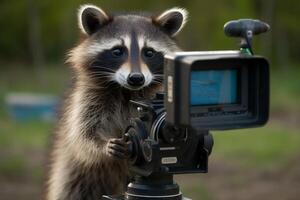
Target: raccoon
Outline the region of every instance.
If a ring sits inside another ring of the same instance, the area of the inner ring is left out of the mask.
[[[68,60],[74,73],[74,79],[73,84],[65,100],[54,137],[50,160],[50,167],[46,190],[46,200],[88,200],[101,199],[102,195],[122,194],[125,190],[129,174],[127,158],[128,154],[128,145],[123,138],[126,126],[133,110],[129,104],[129,100],[140,96],[150,97],[162,88],[163,61],[165,54],[179,50],[174,38],[183,27],[187,19],[187,10],[180,8],[172,8],[157,15],[137,14],[126,14],[112,15],[93,5],[85,5],[80,7],[78,14],[79,27],[83,35],[83,39],[69,54]]]

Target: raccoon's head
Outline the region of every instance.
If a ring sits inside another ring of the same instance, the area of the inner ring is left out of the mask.
[[[169,9],[158,15],[150,16],[133,14],[119,15],[112,15],[108,14],[98,7],[91,5],[84,5],[79,9],[78,16],[79,26],[84,36],[84,41],[71,51],[69,60],[79,76],[84,77],[84,81],[95,85],[102,83],[107,83],[107,86],[116,84],[124,88],[131,90],[139,90],[145,87],[161,84],[162,80],[164,56],[167,53],[180,50],[173,39],[183,27],[187,19],[187,13],[185,9],[179,8]]]

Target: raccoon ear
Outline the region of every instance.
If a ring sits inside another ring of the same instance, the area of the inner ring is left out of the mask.
[[[81,6],[78,12],[78,20],[79,26],[81,30],[84,34],[91,35],[101,28],[102,27],[107,24],[113,19],[103,11],[103,10],[96,6],[92,5],[84,5],[82,6]]]
[[[159,26],[168,34],[172,37],[173,37],[179,33],[180,31],[184,26],[187,20],[188,16],[188,12],[183,8],[178,8],[176,7],[165,11],[161,14],[160,15],[153,18],[152,17],[153,23],[154,23]]]

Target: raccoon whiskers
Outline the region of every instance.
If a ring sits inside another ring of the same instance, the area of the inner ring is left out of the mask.
[[[105,83],[104,81],[104,86],[107,88],[113,86],[117,86],[117,84],[113,81],[106,81]]]
[[[93,66],[90,68],[100,71],[100,69],[102,73],[108,72],[113,73],[117,72],[115,70],[108,68],[110,67],[100,66]]]
[[[153,80],[159,81],[163,81],[163,77],[154,77]]]
[[[88,89],[102,91],[106,91],[108,85],[114,84],[111,82],[107,82],[105,83],[97,84],[93,83],[87,84],[82,84],[79,86],[85,89]]]
[[[95,73],[94,71],[93,73],[89,73],[89,77],[92,78],[96,78],[103,79],[103,80],[107,79],[111,80],[113,78],[114,74],[112,73],[105,73],[101,72],[101,73],[99,72]]]
[[[162,84],[162,81],[153,80],[152,83],[153,84]]]
[[[162,84],[164,75],[160,74],[154,74],[153,77],[152,83],[153,81],[153,83]]]
[[[163,79],[164,77],[164,75],[153,75],[153,78],[156,79]]]
[[[80,82],[82,83],[78,83],[78,88],[80,89],[81,88],[85,89],[85,88],[89,89],[93,89],[102,90],[106,89],[104,86],[96,85],[92,83],[86,83],[82,82],[84,83]]]

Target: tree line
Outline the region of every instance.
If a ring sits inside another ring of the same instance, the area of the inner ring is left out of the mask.
[[[0,36],[0,61],[5,62],[23,62],[30,63],[34,66],[42,65],[47,62],[62,62],[67,51],[77,42],[79,35],[79,31],[77,27],[77,10],[80,4],[88,3],[92,3],[97,5],[108,11],[153,11],[157,13],[173,6],[185,7],[189,11],[190,15],[189,21],[184,30],[178,39],[184,50],[209,50],[234,49],[238,47],[238,40],[227,38],[223,32],[223,24],[230,20],[241,18],[257,18],[265,21],[271,25],[272,29],[269,33],[260,36],[255,39],[255,49],[257,53],[265,55],[277,66],[284,68],[300,62],[298,51],[300,47],[300,41],[299,37],[300,33],[300,5],[298,0],[287,0],[283,1],[277,0],[212,0],[208,1],[200,0],[156,0],[150,1],[132,0],[128,1],[122,0],[105,0],[107,1],[93,0],[88,1],[82,0],[66,0],[62,1],[56,0],[2,0],[0,4],[0,23],[1,27]]]

